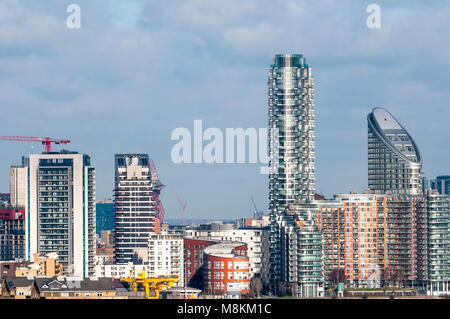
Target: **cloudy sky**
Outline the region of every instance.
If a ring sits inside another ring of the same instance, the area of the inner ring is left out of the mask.
[[[134,152],[147,153],[155,160],[161,180],[168,186],[161,194],[168,218],[181,218],[181,209],[171,190],[188,202],[187,218],[232,218],[251,215],[253,210],[250,197],[254,197],[259,209],[267,211],[268,176],[259,174],[259,164],[174,164],[171,159],[171,132],[179,126],[193,130],[193,120],[202,119],[204,127],[231,128],[267,127],[267,79],[272,57],[279,53],[302,53],[312,66],[316,85],[316,153],[317,191],[327,196],[352,190],[363,191],[367,186],[367,115],[373,107],[386,107],[407,128],[416,141],[423,155],[425,174],[430,177],[450,172],[450,89],[448,85],[450,72],[450,49],[448,33],[450,26],[450,2],[418,0],[390,1],[336,0],[180,0],[162,1],[150,0],[40,1],[0,0],[0,135],[45,136],[71,139],[70,149],[90,154],[97,169],[97,198],[112,196],[115,153]],[[8,190],[10,164],[19,164],[21,156],[43,150],[38,143],[0,142],[0,192]],[[81,29],[70,29],[66,27],[67,5],[78,3],[81,9]],[[366,7],[373,2],[381,6],[381,29],[368,29]]]

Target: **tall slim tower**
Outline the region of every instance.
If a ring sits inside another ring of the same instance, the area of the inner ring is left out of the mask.
[[[125,263],[132,262],[136,264],[142,264],[148,262],[149,237],[155,232],[156,224],[156,215],[155,202],[152,198],[153,192],[149,159],[148,154],[115,154],[115,188],[114,192],[115,214],[115,259],[116,263]]]
[[[382,108],[375,108],[368,116],[368,186],[370,190],[391,194],[410,194],[417,195],[422,193],[422,159],[418,148],[411,136],[395,118],[386,110]]]
[[[315,157],[314,134],[314,81],[311,68],[305,61],[302,55],[292,54],[276,55],[270,68],[269,75],[269,143],[273,143],[275,137],[278,143],[278,158],[273,158],[271,151],[271,160],[278,164],[278,169],[270,175],[269,190],[269,212],[280,212],[286,210],[291,202],[298,200],[313,200],[315,189]],[[272,132],[277,132],[278,136],[274,136]]]
[[[286,54],[284,55],[276,55],[270,68],[268,84],[269,88],[269,144],[271,167],[276,167],[269,175],[269,201],[270,225],[268,249],[269,253],[266,259],[268,264],[268,284],[271,291],[278,293],[280,284],[286,280],[283,269],[291,264],[289,259],[282,258],[282,252],[287,249],[292,257],[297,256],[297,250],[285,241],[285,233],[293,234],[289,230],[296,227],[295,220],[286,212],[290,205],[299,200],[308,202],[314,199],[315,187],[315,157],[314,134],[314,81],[311,68],[306,62],[302,55],[294,54]]]
[[[26,259],[31,260],[34,253],[57,253],[60,261],[63,266],[63,272],[68,275],[84,277],[92,276],[95,251],[95,179],[95,168],[91,166],[91,159],[89,155],[80,154],[75,152],[63,151],[59,152],[47,152],[40,154],[33,154],[23,160],[27,171],[26,178],[28,179],[25,206]]]

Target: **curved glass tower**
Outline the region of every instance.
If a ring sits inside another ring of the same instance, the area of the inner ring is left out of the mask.
[[[368,116],[368,186],[370,190],[377,191],[388,194],[422,194],[422,159],[418,148],[414,141],[407,131],[401,125],[388,111],[382,108],[375,108]]]

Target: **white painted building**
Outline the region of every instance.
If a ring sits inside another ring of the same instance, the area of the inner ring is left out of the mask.
[[[152,234],[149,239],[148,264],[149,268],[149,272],[155,276],[176,276],[180,279],[174,283],[174,286],[183,286],[184,282],[184,244],[182,234],[172,233],[163,233],[159,234]]]
[[[26,173],[21,177],[28,180],[25,204],[26,215],[25,220],[25,253],[26,259],[30,260],[34,253],[47,253],[56,252],[63,267],[63,273],[71,276],[84,277],[92,276],[93,272],[95,249],[95,168],[90,165],[90,156],[74,152],[62,151],[30,155],[24,162]]]
[[[27,192],[28,183],[27,174],[27,168],[22,166],[12,166],[10,170],[10,202],[13,207],[25,207]]]
[[[100,263],[95,265],[94,272],[94,276],[97,277],[119,278],[124,277],[129,277],[132,271],[134,272],[134,276],[137,278],[138,273],[145,273],[146,277],[151,277],[152,273],[149,270],[149,265],[136,265],[130,262],[126,264],[104,264]]]

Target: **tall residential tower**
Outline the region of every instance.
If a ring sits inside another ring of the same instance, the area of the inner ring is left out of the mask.
[[[68,275],[86,277],[93,275],[93,260],[95,252],[95,168],[91,166],[91,159],[89,155],[80,154],[75,152],[62,151],[60,152],[47,152],[40,154],[33,154],[23,160],[27,171],[23,178],[27,179],[27,190],[25,204],[25,210],[26,258],[30,261],[35,253],[57,253],[60,261],[63,266],[63,272]]]
[[[368,186],[370,190],[391,194],[410,194],[417,195],[422,193],[422,159],[418,148],[411,136],[391,114],[386,110],[382,108],[375,108],[368,116]]]
[[[146,263],[148,259],[149,241],[150,235],[154,233],[157,225],[155,202],[152,198],[153,192],[149,156],[146,154],[115,154],[115,188],[114,192],[115,214],[115,259],[116,263],[125,263],[132,262],[136,264],[141,264]]]
[[[313,200],[315,189],[315,157],[314,134],[314,81],[311,68],[306,62],[302,55],[292,54],[285,55],[276,55],[270,68],[268,84],[269,88],[269,138],[270,158],[271,162],[278,165],[276,171],[270,174],[269,191],[269,212],[275,212],[285,211],[294,200]],[[277,152],[273,150],[275,144],[278,148]],[[278,136],[273,136],[275,131]],[[273,158],[277,154],[279,158]]]
[[[263,257],[265,265],[263,273],[266,287],[271,291],[277,294],[283,293],[285,288],[297,296],[314,297],[318,296],[322,278],[316,278],[321,276],[322,262],[320,254],[307,261],[303,260],[304,247],[315,247],[320,253],[322,246],[322,237],[319,231],[312,226],[312,222],[307,217],[288,210],[295,203],[301,202],[308,203],[314,199],[315,187],[314,107],[314,81],[311,68],[306,62],[302,55],[293,54],[276,55],[270,68],[268,84],[269,88],[269,138],[270,162],[272,170],[269,175],[269,201],[270,223],[267,239],[262,250],[266,252]],[[311,278],[305,279],[305,268],[320,270],[308,274]],[[308,281],[313,277],[314,281]]]

